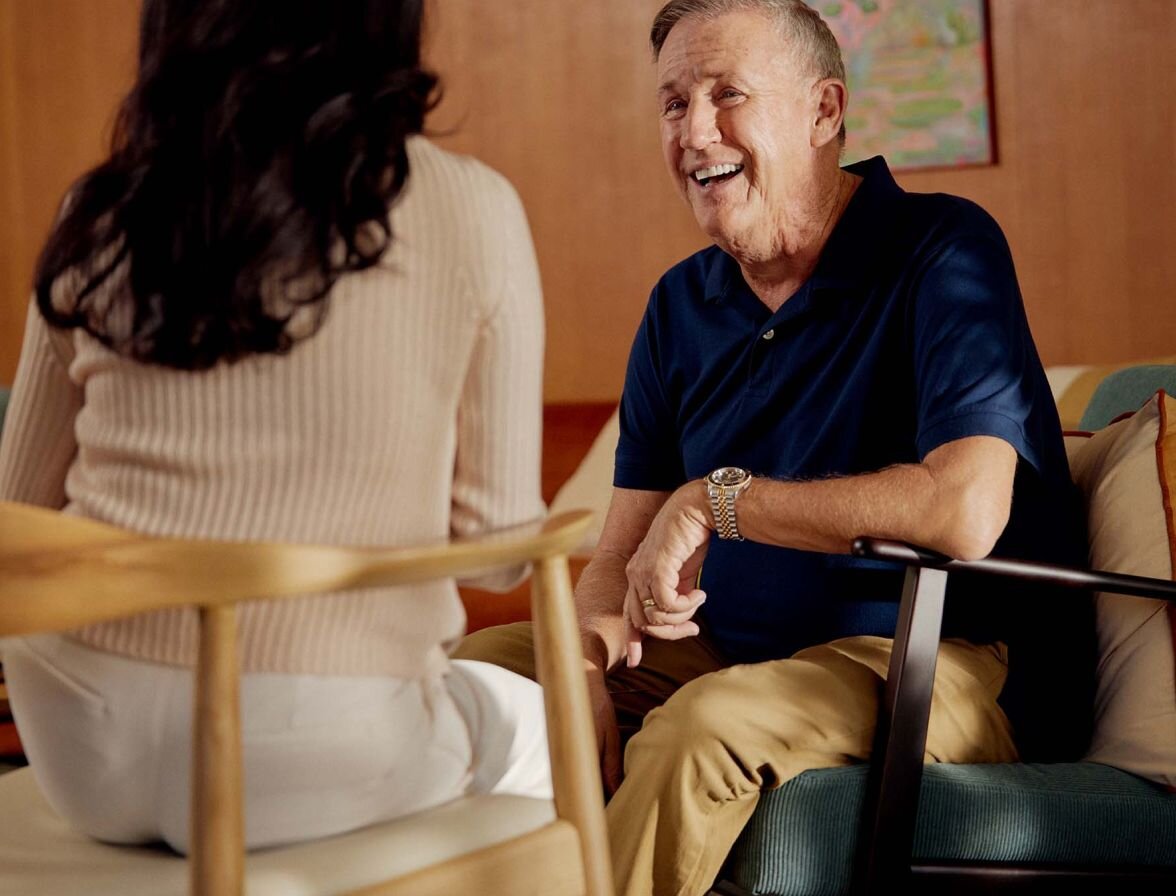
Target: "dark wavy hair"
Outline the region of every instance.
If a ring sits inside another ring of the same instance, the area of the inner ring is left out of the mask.
[[[421,67],[422,0],[145,0],[142,12],[138,77],[120,109],[109,158],[74,184],[37,263],[35,289],[41,314],[57,328],[82,328],[122,356],[181,369],[202,369],[257,353],[283,353],[322,325],[332,284],[343,274],[376,265],[393,240],[387,211],[409,177],[405,138],[419,131],[436,98],[437,78]]]

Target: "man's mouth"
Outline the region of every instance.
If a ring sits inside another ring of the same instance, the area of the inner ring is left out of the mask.
[[[698,170],[691,175],[695,182],[704,188],[712,184],[728,180],[743,171],[743,165],[725,163]]]

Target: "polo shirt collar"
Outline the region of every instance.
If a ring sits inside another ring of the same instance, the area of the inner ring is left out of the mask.
[[[882,240],[879,234],[879,222],[886,220],[886,206],[903,195],[882,156],[877,156],[844,167],[844,170],[863,178],[828,240],[814,272],[806,286],[815,289],[835,289],[852,287],[868,279],[874,262],[882,255]],[[741,270],[733,257],[713,246],[705,286],[705,302],[710,303],[724,301],[733,287],[744,285]]]
[[[709,304],[724,301],[727,297],[733,281],[737,276],[742,283],[742,275],[738,265],[732,257],[717,247],[712,246],[709,251],[711,255],[707,272],[704,301]]]
[[[870,280],[876,263],[883,257],[885,248],[885,223],[894,216],[889,208],[904,192],[895,181],[883,157],[877,156],[846,166],[844,170],[863,178],[825,245],[810,281],[813,289],[830,289],[851,288]]]

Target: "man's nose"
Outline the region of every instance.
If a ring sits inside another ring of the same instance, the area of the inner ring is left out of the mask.
[[[700,150],[720,140],[721,136],[714,107],[707,103],[694,102],[687,108],[680,137],[680,145],[683,149]]]

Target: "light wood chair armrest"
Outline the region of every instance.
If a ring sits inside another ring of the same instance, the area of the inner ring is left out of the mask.
[[[64,630],[164,608],[195,606],[199,611],[201,635],[196,677],[191,854],[192,892],[204,896],[235,896],[242,892],[244,867],[241,757],[235,603],[464,576],[528,562],[533,563],[532,602],[539,679],[544,691],[557,815],[577,828],[588,896],[612,896],[612,887],[600,780],[567,559],[591,521],[591,512],[574,511],[546,520],[469,538],[389,548],[358,548],[318,545],[150,537],[62,513],[10,502],[0,502],[0,636]]]

